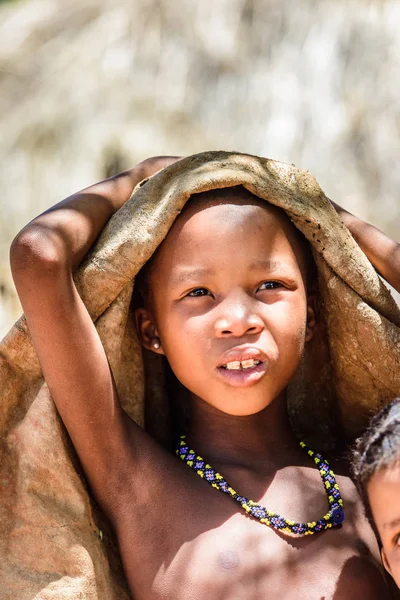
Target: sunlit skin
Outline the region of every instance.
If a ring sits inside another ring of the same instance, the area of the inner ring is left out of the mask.
[[[400,589],[400,460],[399,463],[384,469],[377,471],[370,480],[367,487],[367,493],[375,524],[379,533],[382,544],[382,556],[385,567],[394,579]]]

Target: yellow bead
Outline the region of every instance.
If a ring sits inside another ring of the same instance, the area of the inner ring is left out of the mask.
[[[187,464],[192,467],[193,465],[193,461],[189,460],[191,461],[187,461]]]

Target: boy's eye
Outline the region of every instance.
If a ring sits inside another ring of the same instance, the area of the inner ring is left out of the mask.
[[[261,284],[258,289],[262,291],[265,290],[270,290],[277,289],[282,287],[282,284],[278,282],[274,281],[266,281]]]
[[[211,295],[209,291],[205,288],[196,288],[187,294],[187,296],[192,297],[200,297],[208,295]]]

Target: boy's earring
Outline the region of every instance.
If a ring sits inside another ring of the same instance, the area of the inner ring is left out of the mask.
[[[159,349],[161,345],[160,342],[160,341],[157,337],[152,343],[153,348],[155,349]]]

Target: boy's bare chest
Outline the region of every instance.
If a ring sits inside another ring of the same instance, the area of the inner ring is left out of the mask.
[[[158,599],[225,600],[306,599],[355,598],[349,586],[346,571],[354,567],[362,570],[371,567],[371,557],[363,556],[363,544],[357,537],[354,527],[348,523],[340,530],[326,532],[300,539],[284,537],[244,514],[234,501],[200,481],[200,486],[194,485],[193,489],[184,487],[172,498],[166,498],[163,504],[159,498],[154,498],[158,511],[147,506],[137,507],[131,525],[120,530],[119,541],[126,572],[136,600]],[[315,486],[311,484],[310,496],[295,486],[286,504],[289,516],[302,517],[306,520],[313,520],[313,514],[325,508],[323,491],[312,507],[308,505]],[[294,504],[301,498],[305,504],[293,513]],[[342,595],[335,596],[339,590]]]
[[[152,598],[197,599],[251,600],[280,599],[323,599],[333,598],[343,563],[356,553],[348,549],[345,554],[338,555],[333,548],[328,549],[316,539],[308,548],[298,549],[276,534],[257,523],[250,523],[243,515],[237,515],[216,529],[206,532],[182,545],[169,561],[163,562],[152,583]]]

